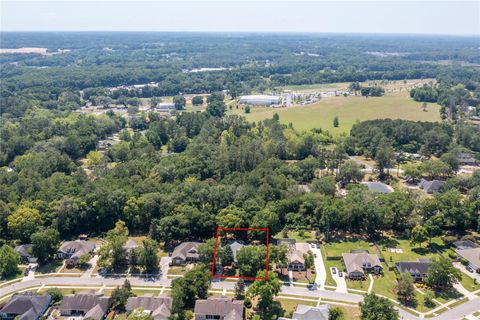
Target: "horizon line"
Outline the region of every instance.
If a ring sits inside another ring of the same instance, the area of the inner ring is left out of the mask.
[[[349,32],[341,31],[337,32],[333,31],[258,31],[241,31],[243,30],[225,31],[199,30],[12,30],[0,30],[0,33],[44,33],[64,32],[65,33],[112,33],[199,33],[222,34],[293,34],[318,35],[322,34],[339,35],[391,35],[414,36],[437,36],[460,37],[480,37],[480,33],[463,34],[437,33],[413,33],[391,32],[363,32],[347,31]]]

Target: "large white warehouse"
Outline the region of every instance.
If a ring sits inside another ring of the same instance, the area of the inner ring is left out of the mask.
[[[280,105],[281,103],[281,97],[279,96],[267,95],[248,95],[244,96],[240,96],[240,104],[260,105],[265,106],[276,105]]]

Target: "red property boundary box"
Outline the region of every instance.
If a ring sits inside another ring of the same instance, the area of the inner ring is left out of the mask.
[[[233,278],[249,280],[253,281],[260,280],[268,280],[269,258],[269,253],[268,249],[269,241],[269,228],[217,228],[216,231],[214,250],[212,265],[211,272],[211,278]],[[231,276],[215,275],[216,256],[219,237],[219,231],[264,231],[266,234],[266,277],[260,277],[238,276]]]

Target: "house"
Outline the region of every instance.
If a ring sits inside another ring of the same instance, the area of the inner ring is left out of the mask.
[[[431,261],[428,259],[418,259],[418,261],[404,262],[398,262],[394,264],[396,268],[399,273],[403,273],[406,272],[410,274],[415,282],[422,282],[431,264]]]
[[[307,254],[309,250],[309,247],[307,243],[296,243],[292,246],[290,246],[290,250],[287,254],[288,265],[287,267],[289,271],[303,271],[306,269],[305,264],[304,254]]]
[[[281,317],[277,319],[279,320],[329,320],[329,307],[326,303],[317,307],[310,306],[299,304],[296,308],[295,312],[293,313],[291,318],[287,318]]]
[[[477,164],[477,160],[469,153],[459,153],[457,156],[457,158],[460,164],[463,165],[467,165],[474,166]]]
[[[106,297],[101,293],[97,293],[93,290],[84,293],[74,294],[64,296],[63,300],[58,308],[62,316],[71,316],[80,317],[84,319],[91,318],[97,320],[102,320],[109,309],[113,301],[111,297]]]
[[[418,186],[422,189],[427,193],[430,194],[438,192],[443,184],[445,183],[444,181],[436,180],[430,180],[421,179],[421,180]]]
[[[470,240],[461,240],[453,242],[454,247],[460,250],[465,249],[475,248],[479,248],[480,246],[474,242]]]
[[[123,248],[127,253],[129,253],[134,250],[138,248],[139,247],[138,243],[134,240],[132,239],[128,239],[124,245]]]
[[[245,246],[242,242],[236,241],[234,241],[229,245],[232,250],[235,263],[237,261],[236,257],[239,250]]]
[[[205,300],[197,300],[195,303],[194,314],[195,312],[195,320],[217,319],[218,320],[244,320],[246,319],[244,303],[242,300],[235,300],[231,298],[215,297],[211,297]]]
[[[362,182],[362,184],[366,185],[369,191],[373,192],[374,193],[389,193],[393,192],[393,188],[383,183],[379,182]]]
[[[379,275],[382,271],[381,263],[377,255],[371,254],[365,251],[358,251],[360,252],[345,253],[342,255],[343,259],[346,269],[348,277],[352,279],[361,279],[365,277],[365,273],[372,272]]]
[[[126,304],[126,309],[127,315],[131,313],[138,308],[142,308],[144,313],[146,313],[154,320],[167,320],[171,316],[172,298],[170,297],[161,295],[157,296],[153,296],[153,294],[146,294],[141,297],[129,297]]]
[[[33,245],[31,244],[22,244],[24,245],[19,245],[14,248],[15,252],[17,252],[19,255],[23,263],[35,263],[37,262],[37,258],[35,258],[32,254],[32,249]]]
[[[199,258],[199,254],[198,249],[201,243],[197,242],[184,242],[177,246],[174,250],[171,256],[172,260],[171,265],[179,265],[190,262],[196,262]]]
[[[0,319],[5,320],[12,320],[18,317],[19,320],[38,320],[45,312],[50,304],[51,300],[51,296],[48,294],[39,295],[32,293],[23,293],[14,295],[10,300],[0,311]]]
[[[57,252],[57,257],[61,259],[66,259],[70,262],[76,264],[77,260],[83,255],[88,254],[92,254],[96,247],[95,243],[82,240],[76,240],[74,241],[67,241],[63,243],[60,247]]]
[[[473,248],[459,249],[455,250],[458,256],[468,261],[468,267],[475,271],[475,272],[480,273],[480,248],[476,247],[477,248]]]
[[[240,97],[239,103],[242,104],[265,106],[280,105],[281,103],[281,97],[279,96],[267,95],[246,95]]]

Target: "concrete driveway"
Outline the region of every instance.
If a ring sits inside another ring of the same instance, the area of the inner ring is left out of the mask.
[[[347,293],[347,286],[345,278],[345,274],[344,271],[342,277],[339,276],[339,272],[338,268],[335,274],[332,272],[332,268],[330,268],[329,272],[331,273],[332,277],[337,284],[336,292],[340,292]]]
[[[452,264],[454,265],[454,267],[461,271],[463,273],[467,276],[473,279],[476,279],[480,284],[480,274],[475,272],[470,272],[460,263],[456,262]]]
[[[162,257],[160,261],[161,273],[161,278],[163,279],[167,279],[168,269],[169,271],[169,266],[172,260],[171,261],[171,257]]]
[[[315,282],[318,287],[322,289],[325,284],[327,275],[322,256],[322,253],[317,244],[312,244],[311,246],[310,244],[310,249],[314,255],[314,261],[316,276]]]

